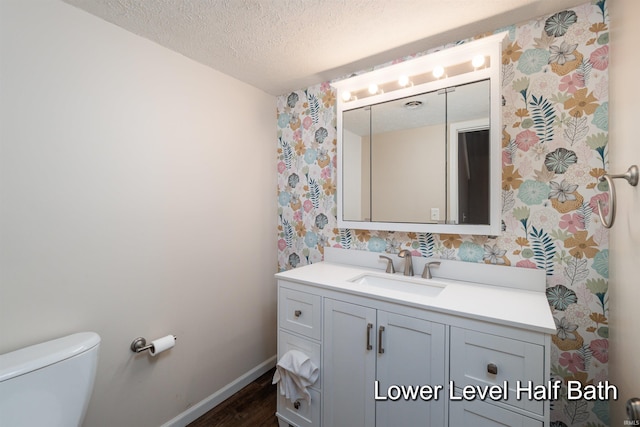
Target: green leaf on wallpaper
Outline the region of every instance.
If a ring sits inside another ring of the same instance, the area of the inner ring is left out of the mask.
[[[319,122],[320,107],[320,103],[318,99],[315,95],[311,94],[308,98],[309,102],[309,109],[312,120],[315,125]]]
[[[602,326],[597,330],[597,334],[601,337],[607,339],[605,338],[609,338],[609,328],[606,326]]]
[[[529,105],[531,108],[532,117],[534,124],[534,128],[538,137],[540,138],[540,143],[544,143],[553,140],[554,134],[554,130],[553,130],[556,114],[552,103],[550,102],[542,96],[538,97],[532,95]]]
[[[351,229],[339,229],[338,241],[342,248],[347,249],[351,249],[351,247],[353,240],[352,233]]]
[[[567,92],[567,93],[558,92],[557,94],[551,96],[550,99],[553,103],[557,103],[562,104],[573,96]],[[557,122],[561,120],[557,119],[556,119]]]
[[[553,375],[559,378],[565,378],[573,376],[573,374],[569,370],[565,368],[560,365],[556,365],[552,364],[550,370],[552,375]]]
[[[282,220],[284,232],[284,239],[288,248],[290,248],[293,246],[293,242],[295,234],[293,227],[291,225],[287,219],[283,218]]]
[[[557,264],[562,265],[567,263],[573,258],[572,256],[568,254],[568,252],[563,249],[557,251],[554,257],[554,263]],[[557,238],[553,237],[553,233],[551,233],[552,238],[556,239]]]
[[[608,32],[600,35],[597,40],[598,44],[603,45],[608,44],[609,42],[609,34]]]
[[[571,237],[571,233],[570,233],[566,230],[559,229],[555,229],[551,231],[550,236],[555,240],[559,240],[563,241],[570,237]]]
[[[530,209],[526,206],[522,206],[515,208],[512,213],[515,218],[520,221],[528,219],[528,218],[530,214]]]
[[[585,421],[589,418],[589,414],[586,400],[571,400],[566,403],[564,407],[564,413],[569,419],[572,424],[580,423]]]
[[[418,233],[418,242],[419,244],[418,249],[423,257],[433,257],[433,251],[435,243],[434,236],[430,233]]]
[[[585,116],[583,117],[574,117],[570,120],[568,122],[563,134],[566,140],[573,146],[576,142],[583,138],[587,135],[589,130],[587,122],[587,117]]]
[[[289,143],[281,140],[281,144],[283,149],[283,160],[287,169],[291,169],[294,155],[293,149]]]
[[[586,138],[587,145],[591,148],[595,150],[602,148],[606,146],[608,142],[608,135],[604,133],[599,133],[597,134],[591,135]]]
[[[545,270],[547,275],[553,275],[554,269],[554,264],[553,260],[556,252],[554,241],[549,236],[543,229],[538,230],[532,226],[532,230],[529,234],[529,238],[534,254],[533,258],[538,268]]]
[[[514,91],[519,92],[522,96],[523,97],[525,102],[527,101],[527,93],[530,82],[529,78],[525,77],[524,77],[514,81],[512,86]]]
[[[309,180],[309,198],[311,201],[314,208],[317,209],[319,208],[321,195],[321,188],[317,181],[312,178],[310,179]]]
[[[591,279],[587,280],[586,285],[589,290],[593,293],[597,295],[600,294],[605,295],[608,290],[608,284],[606,280],[602,279],[598,278],[600,279]]]

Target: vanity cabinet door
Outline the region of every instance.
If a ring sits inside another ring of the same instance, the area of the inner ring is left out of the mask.
[[[434,389],[440,385],[439,391],[430,398],[426,395],[422,399],[419,394],[417,399],[381,400],[376,402],[376,426],[410,427],[417,426],[444,426],[446,393],[444,389],[445,379],[445,325],[389,312],[379,311],[377,315],[379,339],[377,353],[377,378],[381,395],[386,395],[390,386],[430,386]]]
[[[375,412],[374,389],[376,354],[375,345],[376,309],[329,299],[325,299],[324,316],[324,340],[323,413],[322,417],[324,426],[374,427],[375,423]]]

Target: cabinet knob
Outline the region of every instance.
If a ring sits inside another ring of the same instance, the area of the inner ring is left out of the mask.
[[[302,312],[301,310],[295,310],[294,312],[294,316],[297,318],[301,316]]]
[[[295,401],[294,403],[294,407],[297,411],[300,407],[300,403],[299,401]]]
[[[498,366],[492,363],[489,363],[487,366],[487,372],[494,375],[497,375],[498,371]]]
[[[640,398],[635,397],[628,400],[626,405],[626,409],[629,421],[635,422],[640,421]]]

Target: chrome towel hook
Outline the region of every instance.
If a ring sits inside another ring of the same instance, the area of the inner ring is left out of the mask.
[[[604,227],[608,229],[612,227],[615,221],[616,207],[616,197],[615,188],[612,179],[622,178],[627,180],[630,185],[637,186],[639,179],[639,170],[637,165],[633,165],[628,168],[626,173],[622,174],[612,175],[606,174],[600,178],[600,181],[607,181],[609,194],[609,202],[610,208],[609,219],[604,218],[602,211],[603,209],[601,200],[597,200],[598,214]]]

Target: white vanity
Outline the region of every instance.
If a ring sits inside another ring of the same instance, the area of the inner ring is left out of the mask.
[[[308,355],[320,371],[320,379],[310,388],[311,404],[301,401],[291,402],[279,394],[277,414],[281,426],[323,426],[327,427],[358,426],[549,426],[549,399],[528,399],[527,388],[540,392],[550,381],[549,362],[550,334],[555,333],[555,326],[545,295],[544,271],[442,260],[431,280],[387,273],[378,253],[327,248],[323,262],[276,274],[278,281],[278,359],[289,350],[296,349]],[[415,272],[419,275],[427,259],[414,257]],[[397,267],[402,265],[401,258],[391,255]]]

